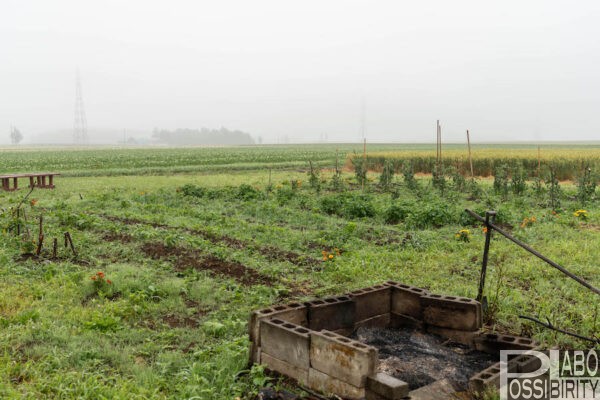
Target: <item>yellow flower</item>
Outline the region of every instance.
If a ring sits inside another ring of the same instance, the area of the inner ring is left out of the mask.
[[[576,217],[584,220],[587,219],[587,210],[580,209],[580,210],[575,211],[573,215]]]
[[[334,257],[334,255],[333,254],[329,254],[328,258],[331,259],[335,258]]]

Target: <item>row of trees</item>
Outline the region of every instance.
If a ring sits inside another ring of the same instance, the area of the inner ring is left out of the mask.
[[[178,129],[174,130],[154,129],[152,137],[158,141],[170,145],[245,145],[254,144],[254,140],[248,133],[237,130],[229,130],[223,127],[219,129],[210,129],[206,128],[196,129]]]

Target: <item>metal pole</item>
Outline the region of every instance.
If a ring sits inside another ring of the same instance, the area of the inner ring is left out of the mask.
[[[535,250],[526,244],[515,238],[491,222],[488,224],[482,217],[467,208],[465,211],[473,217],[481,222],[485,223],[489,234],[489,228],[492,228],[511,241],[537,257],[541,259],[564,274],[576,281],[583,286],[589,289],[596,294],[600,295],[600,290],[578,276],[572,273],[566,269]]]
[[[486,230],[486,236],[483,256],[482,265],[479,284],[478,294],[476,299],[480,302],[484,301],[483,293],[484,289],[486,276],[489,253],[492,231],[491,225],[494,221],[496,215],[496,211],[487,211],[485,220]]]

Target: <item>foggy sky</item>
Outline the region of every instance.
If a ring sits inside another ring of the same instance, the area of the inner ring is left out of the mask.
[[[80,71],[89,129],[114,130],[114,136],[91,137],[92,142],[110,142],[120,139],[124,128],[131,132],[149,132],[154,128],[226,128],[243,130],[270,143],[286,135],[293,141],[316,141],[325,133],[329,141],[356,141],[360,140],[361,98],[365,98],[368,141],[434,141],[436,118],[442,121],[445,141],[463,141],[464,129],[470,129],[475,142],[517,140],[600,140],[596,121],[600,106],[600,2],[592,0],[568,1],[537,0],[517,1],[283,1],[171,1],[0,0],[0,143],[8,143],[9,125],[16,125],[26,136],[25,142],[47,142],[57,139],[47,132],[73,128],[76,69]]]

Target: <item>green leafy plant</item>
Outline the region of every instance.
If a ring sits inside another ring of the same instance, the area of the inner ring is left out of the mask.
[[[384,221],[388,224],[396,224],[404,221],[410,214],[415,206],[413,202],[403,202],[401,203],[394,203],[389,206],[384,212]]]
[[[386,159],[383,166],[382,172],[379,178],[379,186],[385,191],[389,191],[392,185],[394,174],[394,168],[392,162]]]
[[[446,189],[447,185],[445,174],[443,168],[443,167],[437,165],[433,167],[432,176],[432,183],[433,187],[439,190],[442,196],[443,196]]]
[[[407,160],[403,162],[402,167],[402,172],[404,180],[405,185],[410,189],[412,190],[416,190],[418,188],[418,184],[415,178],[414,171],[413,163],[411,161]]]
[[[493,187],[494,191],[497,195],[501,195],[504,198],[508,197],[509,189],[508,166],[506,164],[502,164],[497,166],[494,170],[494,178]]]
[[[367,182],[367,163],[365,158],[359,156],[355,153],[351,160],[352,164],[354,168],[356,180],[358,184],[364,187]]]
[[[546,182],[548,193],[548,205],[555,211],[559,211],[561,207],[561,203],[562,191],[558,180],[554,168],[550,168],[548,178]]]
[[[243,184],[238,187],[237,192],[237,198],[243,200],[248,200],[257,199],[261,197],[262,197],[262,193],[257,189],[250,185],[246,184]]]
[[[520,164],[513,170],[511,178],[510,185],[512,192],[516,195],[522,195],[526,192],[527,186],[526,181],[527,175],[521,164]]]
[[[596,177],[592,173],[592,169],[588,166],[584,168],[583,173],[579,177],[577,181],[577,198],[581,205],[585,205],[594,199],[595,195],[597,182]]]
[[[321,172],[319,168],[314,166],[312,162],[313,161],[309,161],[309,167],[310,167],[308,172],[309,178],[309,184],[313,190],[314,189],[317,193],[320,193],[321,189],[321,177],[320,179]]]
[[[452,188],[456,191],[462,191],[465,189],[466,185],[466,181],[464,177],[457,168],[452,167],[450,170],[450,174],[452,181]]]
[[[93,293],[102,297],[110,297],[114,292],[113,282],[105,276],[105,272],[99,271],[90,277],[92,283]]]

